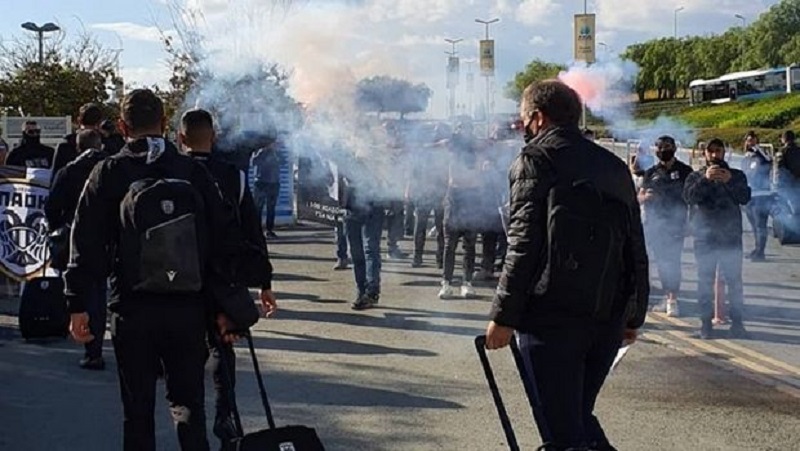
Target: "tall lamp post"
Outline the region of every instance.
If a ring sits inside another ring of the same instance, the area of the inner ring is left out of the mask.
[[[740,47],[740,55],[742,70],[745,70],[746,68],[744,60],[745,36],[746,19],[743,15],[737,14],[734,16],[742,21],[742,27]]]
[[[44,33],[53,32],[60,30],[60,27],[52,23],[48,22],[41,26],[38,26],[32,22],[27,22],[20,25],[23,29],[37,33],[39,48],[39,63],[43,64],[44,59],[43,52],[43,43]]]
[[[486,84],[486,103],[485,107],[486,123],[486,136],[489,137],[491,132],[490,128],[491,120],[491,116],[493,112],[491,82],[491,77],[493,76],[494,68],[492,66],[492,72],[486,71],[484,73]],[[499,22],[500,18],[495,18],[490,20],[475,19],[475,22],[485,26],[485,40],[489,41],[490,37],[489,30],[490,25]],[[492,51],[492,64],[494,64],[494,51]],[[483,58],[482,54],[479,58]]]
[[[686,7],[679,7],[674,10],[674,37],[677,41],[678,37],[678,13],[686,9],[684,8]]]
[[[449,55],[448,62],[448,76],[447,82],[450,97],[449,101],[450,117],[452,118],[457,115],[456,106],[456,90],[458,83],[458,63],[456,59],[458,55],[456,45],[464,40],[462,39],[450,39],[446,38],[444,41],[452,45],[452,52],[445,52]]]

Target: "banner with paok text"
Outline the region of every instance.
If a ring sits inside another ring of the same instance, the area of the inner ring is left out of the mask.
[[[0,272],[19,283],[42,275],[46,263],[49,258],[48,245],[48,227],[44,211],[44,206],[49,195],[50,170],[8,166],[1,166],[0,171]]]

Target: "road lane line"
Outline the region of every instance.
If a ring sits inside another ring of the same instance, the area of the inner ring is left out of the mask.
[[[663,346],[690,357],[696,358],[704,362],[725,370],[733,372],[738,375],[752,381],[775,389],[780,392],[796,398],[800,400],[800,389],[793,387],[795,386],[785,384],[771,377],[746,371],[728,361],[717,358],[684,346],[677,345],[672,341],[658,334],[656,331],[642,333],[642,338]]]
[[[794,366],[788,363],[776,359],[759,352],[738,344],[726,339],[714,339],[713,342],[714,343],[726,346],[732,350],[745,354],[750,357],[779,368],[792,374],[800,379],[800,368]],[[650,313],[654,316],[681,327],[693,327],[692,325],[679,319],[669,317],[664,314],[658,313]]]

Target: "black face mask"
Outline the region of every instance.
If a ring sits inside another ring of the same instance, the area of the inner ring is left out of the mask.
[[[528,144],[538,135],[532,131],[530,127],[532,123],[532,121],[525,125],[524,128],[524,134],[523,138],[525,143]]]
[[[24,139],[25,143],[30,144],[39,144],[41,138],[39,134],[31,134],[26,132],[24,135]]]
[[[656,152],[656,154],[659,160],[665,163],[670,161],[674,158],[675,154],[675,150],[660,150]]]

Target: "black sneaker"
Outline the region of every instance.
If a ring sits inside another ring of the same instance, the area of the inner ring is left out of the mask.
[[[399,249],[394,249],[387,252],[387,259],[392,260],[400,260],[408,258],[409,255],[403,252]]]
[[[334,267],[332,269],[336,271],[349,269],[348,268],[348,261],[345,259],[337,259],[337,261]]]
[[[93,358],[89,357],[85,357],[79,361],[79,367],[83,369],[90,370],[101,371],[105,369],[105,363],[103,357],[95,357]]]
[[[703,320],[699,334],[699,338],[703,340],[708,340],[713,338],[713,323],[709,320]]]
[[[443,269],[443,261],[439,260],[437,260],[436,265],[439,270]]]
[[[423,266],[423,261],[421,257],[415,257],[411,265],[412,268],[419,268]]]
[[[266,237],[270,239],[276,239],[279,237],[272,231],[267,231],[266,233]]]
[[[754,253],[756,254],[751,254],[749,258],[750,258],[751,262],[765,262],[766,258],[764,254],[758,253]]]
[[[730,330],[730,337],[737,339],[749,339],[749,334],[741,321],[736,321],[732,323]]]
[[[352,304],[351,308],[354,310],[364,310],[369,309],[374,307],[378,304],[379,300],[379,295],[362,295]]]

